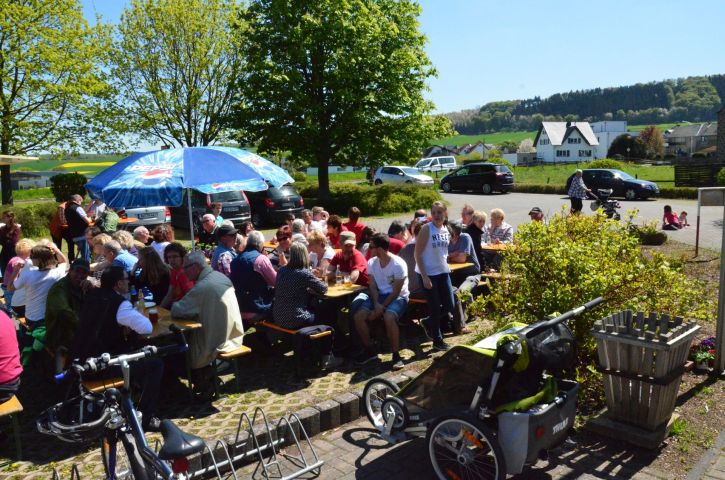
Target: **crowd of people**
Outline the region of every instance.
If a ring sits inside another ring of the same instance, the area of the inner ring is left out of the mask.
[[[16,344],[6,338],[0,344],[0,401],[18,390],[21,369],[39,352],[67,352],[67,358],[84,358],[105,353],[117,354],[135,350],[153,327],[149,319],[132,304],[137,295],[171,311],[172,318],[196,318],[202,327],[192,331],[189,340],[192,381],[199,396],[213,396],[215,360],[218,352],[230,351],[242,345],[245,330],[262,320],[293,330],[316,328],[340,330],[340,322],[347,322],[348,339],[332,335],[319,346],[326,370],[341,365],[339,344],[345,343],[346,353],[358,367],[379,357],[370,333],[376,322],[383,326],[393,352],[391,369],[402,369],[406,360],[400,355],[399,324],[405,318],[410,298],[426,299],[428,314],[420,323],[436,351],[448,349],[442,334],[448,330],[456,334],[468,332],[457,289],[476,291],[482,270],[497,266],[497,257],[482,249],[482,242],[511,243],[513,231],[499,208],[488,215],[466,204],[459,220],[449,221],[446,205],[436,201],[429,211],[417,210],[410,222],[393,221],[384,233],[362,223],[360,209],[350,208],[347,221],[318,207],[304,211],[300,218],[289,217],[269,241],[248,221],[238,228],[214,211],[202,216],[196,249],[192,252],[175,240],[173,227],[165,223],[150,231],[141,225],[131,232],[119,229],[119,213],[95,200],[84,208],[81,196],[74,195],[60,205],[51,226],[52,241],[24,239],[11,211],[4,214],[0,235],[5,311],[0,312],[0,329],[5,330],[22,319]],[[161,377],[174,367],[155,358],[135,365],[133,375],[141,384],[143,393],[140,405],[146,429],[154,430]],[[338,280],[363,287],[346,300],[349,310],[347,317],[341,316],[341,304],[325,295]],[[450,264],[465,263],[470,266],[451,275]],[[67,243],[68,256],[60,250],[63,240]]]

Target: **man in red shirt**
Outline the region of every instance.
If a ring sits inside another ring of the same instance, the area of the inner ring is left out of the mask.
[[[362,235],[365,225],[359,221],[361,214],[360,210],[356,207],[352,206],[349,210],[348,214],[349,222],[342,224],[349,231],[353,232],[355,235],[358,246],[361,243]]]
[[[405,241],[406,227],[400,220],[396,220],[391,223],[388,230],[389,242],[389,252],[397,255],[402,249],[405,245]]]
[[[331,215],[327,221],[327,236],[331,247],[336,248],[342,248],[340,237],[341,233],[347,231],[347,229],[341,222],[337,215]]]
[[[356,249],[356,243],[355,236],[353,232],[344,231],[340,233],[341,251],[337,252],[329,263],[328,277],[334,278],[337,266],[342,273],[349,273],[351,282],[363,286],[368,286],[368,282],[367,261],[361,252]]]

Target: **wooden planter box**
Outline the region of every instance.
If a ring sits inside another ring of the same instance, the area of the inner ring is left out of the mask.
[[[700,327],[693,322],[685,322],[679,317],[671,318],[667,315],[651,314],[647,316],[641,311],[635,315],[629,309],[597,321],[591,332],[597,343],[599,369],[603,373],[604,387],[607,406],[607,415],[610,419],[636,426],[651,431],[662,429],[672,415],[691,342]]]

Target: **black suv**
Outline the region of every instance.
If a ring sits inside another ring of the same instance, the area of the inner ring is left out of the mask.
[[[245,192],[251,205],[252,221],[255,226],[268,225],[284,225],[286,214],[292,214],[296,217],[301,217],[304,206],[304,201],[296,189],[291,185],[285,185],[278,188],[270,186],[267,190],[258,192]]]
[[[614,169],[585,169],[582,176],[585,184],[588,188],[595,192],[599,189],[613,189],[612,197],[623,197],[628,200],[645,199],[659,195],[659,189],[656,183],[649,181],[637,179],[629,174],[620,170]],[[566,187],[568,192],[573,176],[572,174],[567,181]]]
[[[222,209],[221,216],[225,219],[231,220],[235,226],[239,226],[242,222],[251,220],[250,206],[244,192],[240,191],[234,191],[211,194],[205,194],[192,189],[192,211],[194,227],[197,232],[201,222],[201,218],[204,214],[212,212],[213,203],[222,203]],[[184,190],[182,204],[178,207],[171,207],[172,224],[175,228],[188,229],[189,225],[187,190]]]
[[[493,163],[470,163],[457,168],[441,179],[440,186],[444,192],[449,192],[459,190],[467,191],[465,190],[480,191],[485,194],[490,194],[496,191],[506,193],[510,191],[514,188],[514,177],[513,173],[506,165]]]

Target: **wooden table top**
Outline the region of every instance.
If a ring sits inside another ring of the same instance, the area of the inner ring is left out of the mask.
[[[328,290],[324,297],[329,298],[339,298],[356,293],[360,291],[365,289],[366,287],[360,285],[354,284],[348,288],[344,285],[338,285],[328,286]]]
[[[497,251],[499,252],[508,250],[512,248],[512,244],[500,243],[502,244],[494,244],[482,243],[481,247],[483,250],[492,251]]]
[[[451,272],[453,272],[472,267],[474,266],[474,264],[470,262],[466,262],[468,263],[449,263],[448,265],[450,269]]]
[[[191,319],[186,319],[172,318],[170,310],[159,307],[153,307],[157,309],[159,315],[159,319],[157,323],[153,324],[153,332],[147,337],[151,339],[173,334],[169,329],[170,325],[174,324],[183,330],[191,330],[201,328],[202,324],[195,320]],[[146,309],[145,314],[148,318],[148,309]]]

